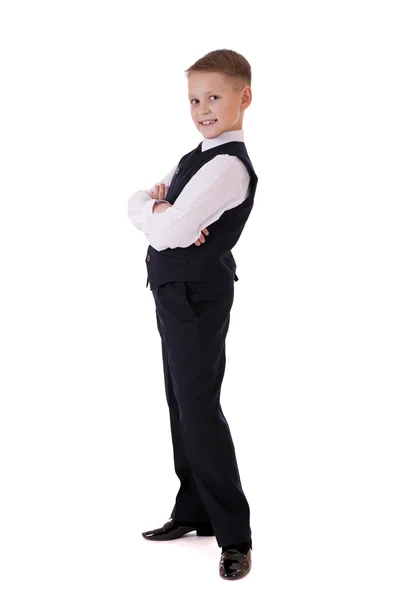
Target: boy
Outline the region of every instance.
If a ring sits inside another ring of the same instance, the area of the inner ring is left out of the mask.
[[[214,535],[222,552],[219,564],[219,575],[225,579],[238,579],[250,572],[252,543],[249,506],[242,489],[231,433],[220,404],[220,392],[225,369],[225,342],[234,295],[234,281],[238,281],[235,262],[231,250],[237,242],[252,208],[258,179],[246,150],[242,125],[244,111],[252,102],[251,66],[243,56],[231,50],[215,50],[196,61],[187,71],[189,100],[192,120],[204,139],[196,148],[184,156],[169,174],[149,191],[138,191],[128,200],[128,214],[136,228],[144,233],[149,242],[146,259],[148,279],[155,303],[158,330],[161,337],[165,387],[170,417],[175,469],[181,484],[169,521],[162,527],[142,533],[146,539],[159,541],[176,539],[196,529],[197,535]]]

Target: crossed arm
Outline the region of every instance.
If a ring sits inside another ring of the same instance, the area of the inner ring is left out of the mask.
[[[169,187],[177,167],[173,168],[164,179],[160,181],[150,190],[140,190],[131,196],[128,202],[128,215],[135,227],[143,232],[152,246],[159,251],[169,248],[187,247],[194,243],[198,245],[205,242],[203,235],[204,230],[212,223],[218,220],[225,211],[233,208],[243,202],[247,195],[250,179],[247,169],[241,160],[236,156],[221,154],[216,156],[201,167],[184,187],[172,205],[165,201],[166,187]]]
[[[150,192],[151,198],[155,200],[155,202],[152,209],[153,213],[160,213],[165,211],[173,206],[169,202],[165,200],[168,190],[168,186],[163,183],[154,185]],[[199,238],[195,241],[195,245],[199,246],[206,241],[204,236],[209,234],[208,228],[203,228]]]

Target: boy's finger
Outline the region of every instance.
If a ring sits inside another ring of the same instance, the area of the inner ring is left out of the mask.
[[[165,196],[165,186],[164,184],[160,184],[159,189],[159,198],[160,200],[164,200]]]

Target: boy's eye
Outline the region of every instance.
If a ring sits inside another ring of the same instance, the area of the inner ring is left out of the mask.
[[[213,95],[209,96],[209,98],[218,98],[218,96],[216,95]],[[193,102],[198,102],[198,100],[197,99],[193,99],[192,101],[191,99],[191,104],[195,103]]]

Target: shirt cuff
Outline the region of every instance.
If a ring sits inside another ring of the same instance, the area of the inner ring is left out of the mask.
[[[156,200],[152,199],[144,203],[143,208],[143,214],[146,218],[147,217],[153,214],[153,208],[155,201]]]
[[[168,201],[166,200],[153,200],[153,204],[152,207],[151,212],[153,212],[153,205],[155,204],[168,203]]]

